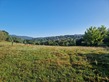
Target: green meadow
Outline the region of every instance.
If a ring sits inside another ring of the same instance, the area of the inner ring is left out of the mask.
[[[0,42],[0,82],[109,82],[109,48],[97,47],[81,47],[77,46],[71,47],[49,46],[29,45],[14,43],[13,47],[10,42]]]

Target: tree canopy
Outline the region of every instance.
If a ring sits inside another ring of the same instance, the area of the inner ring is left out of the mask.
[[[105,26],[101,25],[103,26],[96,28],[98,27],[92,27],[92,26],[88,29],[86,30],[84,36],[84,41],[88,44],[86,45],[95,46],[102,44],[103,41],[107,34],[107,30]]]
[[[6,41],[8,39],[9,35],[9,33],[3,30],[4,31],[0,30],[0,41]]]

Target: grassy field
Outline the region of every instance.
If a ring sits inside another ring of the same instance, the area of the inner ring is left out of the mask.
[[[0,42],[0,82],[85,82],[109,82],[109,50],[108,48],[94,47],[71,47],[45,46],[26,45],[22,44],[14,44],[12,47],[11,43],[7,42]]]

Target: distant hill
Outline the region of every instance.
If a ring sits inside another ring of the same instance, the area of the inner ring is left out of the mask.
[[[76,42],[76,41],[81,39],[83,36],[82,34],[77,34],[73,35],[66,35],[56,36],[44,37],[32,38],[34,37],[25,36],[11,35],[9,35],[13,37],[13,41],[17,43],[23,43],[23,42],[27,44],[31,44],[42,45],[51,45],[64,46],[73,46],[77,45]]]
[[[30,40],[34,38],[32,37],[26,36],[22,36],[14,35],[10,35],[13,37],[17,37],[18,38]]]
[[[32,38],[34,37],[24,36],[12,35],[10,36],[15,37],[28,40],[33,40],[31,39],[38,40],[54,40],[67,39],[71,38],[76,39],[82,38],[83,35],[81,34],[77,34],[73,35],[67,35],[55,36],[44,37]]]
[[[75,39],[79,39],[83,37],[83,35],[81,34],[77,34],[73,35],[66,35],[56,36],[46,37],[34,38],[32,39],[37,40],[59,40],[62,39],[60,40],[64,39],[68,39],[72,38]]]

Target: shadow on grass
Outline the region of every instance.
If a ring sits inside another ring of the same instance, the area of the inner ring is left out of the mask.
[[[109,81],[109,54],[96,54],[92,53],[94,54],[86,54],[87,59],[92,66],[92,70],[93,70],[96,76],[96,78],[99,82],[99,79],[101,81],[105,81],[105,82]]]
[[[70,62],[72,66],[72,68],[75,68],[77,70],[76,73],[81,74],[82,74],[83,77],[85,81],[92,82],[109,82],[109,54],[100,53],[102,54],[98,53],[99,54],[94,53],[90,53],[84,54],[78,53],[75,57],[75,54],[72,58],[72,55],[69,55],[70,59]]]

